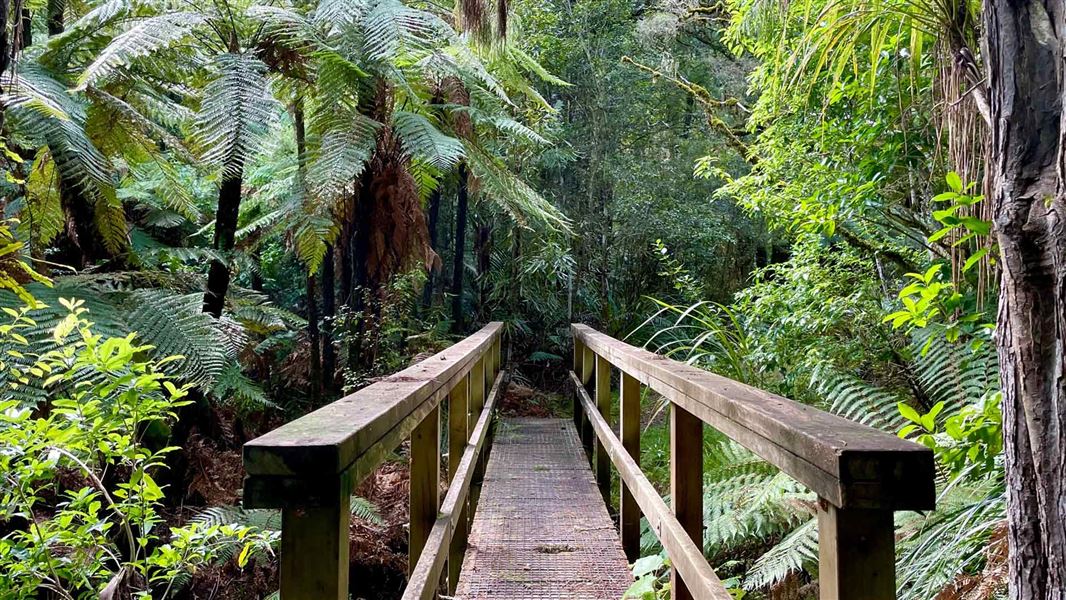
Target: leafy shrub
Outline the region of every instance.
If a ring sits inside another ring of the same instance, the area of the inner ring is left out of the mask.
[[[69,313],[52,331],[52,349],[28,357],[15,348],[29,343],[18,331],[36,326],[25,310],[4,309],[12,320],[0,328],[0,340],[16,362],[0,362],[12,386],[35,385],[55,391],[55,396],[37,405],[11,398],[0,401],[0,528],[7,534],[0,538],[0,593],[5,599],[37,598],[44,589],[60,598],[167,597],[173,590],[175,578],[213,560],[227,549],[240,546],[239,562],[243,565],[255,551],[268,551],[275,538],[246,527],[195,524],[168,530],[159,511],[164,493],[155,479],[173,448],[166,445],[169,429],[191,386],[176,386],[160,368],[180,357],[151,360],[152,347],[135,344],[135,335],[107,338],[94,334],[82,301],[60,300]]]

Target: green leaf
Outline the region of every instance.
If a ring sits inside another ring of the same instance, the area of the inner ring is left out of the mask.
[[[914,408],[902,402],[898,402],[897,406],[900,413],[903,417],[917,424],[921,424],[921,417]]]
[[[963,192],[963,184],[960,176],[954,171],[949,171],[946,176],[945,179],[949,187],[956,192]]]
[[[988,254],[988,248],[985,247],[980,249],[968,258],[965,262],[962,269],[963,273],[967,272],[985,256]]]

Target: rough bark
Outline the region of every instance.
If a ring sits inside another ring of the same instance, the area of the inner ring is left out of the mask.
[[[322,376],[318,306],[316,295],[316,279],[314,275],[308,275],[306,279],[307,325],[307,333],[310,352],[308,374],[311,405],[317,407],[321,398]]]
[[[439,187],[430,194],[428,210],[428,225],[431,250],[439,254],[438,225],[440,209],[441,191]],[[430,268],[427,275],[427,279],[423,290],[422,307],[425,309],[431,308],[436,277],[436,268]]]
[[[486,321],[489,313],[488,306],[488,295],[489,289],[488,276],[491,266],[491,239],[493,230],[490,223],[483,221],[478,223],[475,232],[475,251],[477,271],[476,287],[477,291],[477,314],[480,322]]]
[[[1017,600],[1066,599],[1066,454],[1066,311],[1066,233],[1064,229],[1063,132],[1063,37],[1066,33],[1066,6],[1062,1],[988,0],[984,3],[985,48],[991,122],[992,209],[1002,271],[996,338],[1003,386],[1003,411],[1007,477],[1010,597]]]
[[[334,249],[332,245],[327,246],[322,268],[321,287],[323,325],[321,333],[322,341],[322,372],[324,391],[329,392],[334,391],[336,372],[336,352],[333,343],[333,323],[336,313],[335,282],[335,256]]]
[[[229,255],[234,247],[241,198],[242,176],[242,168],[237,168],[235,172],[228,173],[222,181],[219,192],[215,223],[213,249],[222,256],[211,262],[204,299],[203,311],[217,317],[221,316],[230,281]]]
[[[452,330],[457,333],[463,331],[464,327],[463,318],[463,285],[465,250],[465,240],[468,212],[468,174],[465,165],[461,164],[458,172],[459,178],[457,200],[455,215],[455,226],[452,287]]]

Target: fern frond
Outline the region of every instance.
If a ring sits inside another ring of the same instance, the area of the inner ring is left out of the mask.
[[[268,134],[278,121],[282,108],[270,91],[266,65],[255,57],[243,54],[222,54],[215,58],[216,77],[206,85],[197,121],[201,143],[205,150],[203,157],[205,161],[221,165],[228,174],[234,173],[259,151]]]
[[[94,84],[120,67],[128,66],[133,60],[146,56],[177,43],[190,35],[192,29],[208,21],[210,15],[194,12],[170,12],[163,14],[149,17],[139,21],[130,29],[117,36],[102,50],[94,61],[88,66],[79,79],[77,86],[81,89]]]
[[[457,164],[464,156],[463,144],[457,139],[443,133],[424,115],[406,111],[396,111],[393,116],[393,125],[402,142],[405,151],[412,157],[418,157],[440,169],[446,170]]]
[[[772,586],[783,581],[792,573],[805,571],[814,572],[818,563],[818,538],[817,519],[812,518],[792,531],[768,551],[760,556],[745,576],[743,583],[744,589],[755,590]]]

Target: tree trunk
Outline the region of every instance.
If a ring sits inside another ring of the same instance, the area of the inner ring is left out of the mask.
[[[463,286],[465,247],[465,239],[468,211],[468,193],[467,170],[465,164],[460,164],[459,169],[458,194],[455,215],[455,226],[452,290],[453,295],[452,304],[452,327],[454,332],[459,333],[464,330],[463,315]]]
[[[324,389],[328,393],[334,390],[336,371],[336,352],[332,340],[333,322],[336,313],[335,290],[335,260],[334,249],[331,245],[327,247],[322,269],[322,278],[321,287],[323,324],[321,333],[322,341],[322,373]]]
[[[491,266],[491,247],[492,225],[482,220],[477,226],[475,232],[475,250],[477,269],[477,314],[480,322],[487,321],[489,312],[488,307],[488,276]]]
[[[428,225],[431,251],[439,252],[438,233],[438,227],[440,207],[441,191],[439,187],[430,194],[428,210]],[[422,305],[423,309],[428,309],[432,306],[436,269],[431,267],[427,275],[427,279],[423,291]]]
[[[221,316],[230,281],[229,256],[234,247],[237,224],[241,199],[242,175],[242,168],[238,166],[235,172],[225,175],[220,187],[215,222],[213,249],[222,256],[211,262],[204,299],[203,312],[213,315],[217,318]]]
[[[308,375],[309,381],[309,390],[312,407],[317,407],[321,396],[322,374],[319,327],[318,322],[319,318],[316,294],[316,279],[314,275],[308,275],[306,279],[307,325],[307,332],[310,351]]]
[[[1002,276],[996,337],[1003,387],[1003,413],[1008,493],[1008,522],[1010,597],[1016,600],[1066,599],[1066,396],[1066,232],[1064,196],[1062,106],[1065,91],[1061,58],[1066,34],[1066,7],[1062,0],[987,0],[984,5],[987,73],[991,114],[991,158],[988,167],[993,177],[991,199],[995,231],[1000,248]]]
[[[47,29],[49,36],[58,35],[64,31],[64,16],[66,5],[66,0],[48,0],[47,5]]]

